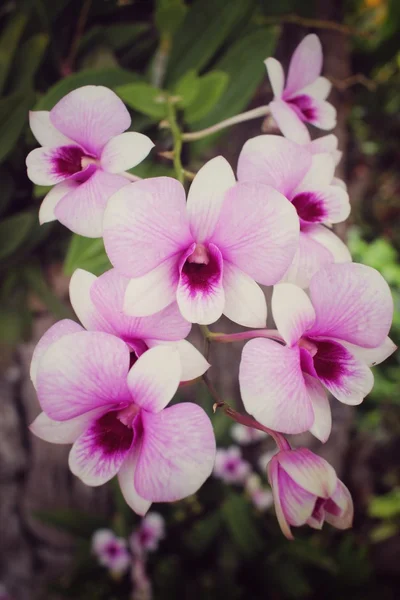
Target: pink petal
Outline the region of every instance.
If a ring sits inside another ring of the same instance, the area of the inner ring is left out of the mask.
[[[54,147],[68,145],[74,142],[64,135],[54,127],[50,120],[50,111],[29,111],[29,125],[34,136],[41,146]]]
[[[120,173],[136,166],[144,160],[154,146],[154,143],[147,136],[140,133],[132,132],[126,132],[111,138],[104,147],[101,154],[101,165],[104,170],[111,173]]]
[[[308,150],[289,140],[276,135],[260,135],[249,140],[245,143],[239,157],[238,164],[238,178],[240,182],[249,181],[255,181],[269,185],[282,193],[285,197],[290,197],[293,191],[301,182],[312,165],[312,157]]]
[[[397,345],[387,336],[383,343],[379,346],[375,348],[363,348],[347,342],[340,341],[341,345],[348,349],[355,358],[363,362],[370,367],[375,366],[381,363],[397,350]]]
[[[215,245],[210,243],[208,246],[208,253],[209,263],[202,265],[198,265],[194,263],[190,263],[186,260],[195,251],[195,243],[181,256],[179,268],[180,276],[176,296],[177,302],[182,315],[186,319],[192,323],[207,324],[213,323],[219,319],[223,311],[225,300],[224,288],[222,283],[223,277],[223,261],[221,253]],[[198,271],[199,267],[205,270]]]
[[[181,381],[189,381],[197,378],[204,374],[208,369],[211,366],[200,352],[190,343],[186,339],[173,343],[174,348],[178,351],[180,357],[181,367]]]
[[[279,452],[277,456],[280,466],[293,480],[298,485],[310,493],[321,498],[327,498],[331,496],[335,489],[338,480],[335,471],[331,465],[324,459],[304,447],[299,449]]]
[[[274,58],[270,57],[265,60],[264,63],[266,67],[273,93],[275,98],[281,98],[284,86],[284,72],[281,63]]]
[[[272,311],[275,323],[277,328],[288,346],[296,344],[301,337],[313,324],[315,320],[315,311],[306,293],[298,287],[292,284],[287,283],[283,283],[274,286],[272,298]]]
[[[98,156],[108,140],[129,128],[131,121],[129,113],[124,104],[112,90],[102,86],[89,85],[74,90],[61,99],[50,112],[50,119],[52,123],[59,131],[84,147],[88,152]]]
[[[285,282],[292,283],[302,288],[308,287],[313,276],[323,267],[332,263],[335,259],[348,260],[352,260],[347,248],[332,232],[320,225],[310,225],[308,226],[303,226],[300,232],[299,245],[291,265],[283,279]],[[332,249],[337,254],[333,255]]]
[[[42,411],[29,427],[30,431],[39,438],[45,441],[58,444],[73,444],[77,439],[100,414],[104,413],[105,409],[102,408],[91,411],[67,421],[55,421],[51,419]]]
[[[39,221],[41,225],[48,222],[56,220],[55,208],[58,203],[65,195],[78,187],[79,183],[73,180],[66,180],[54,186],[47,194],[43,200],[39,210]]]
[[[60,159],[64,151],[76,153],[80,155],[82,151],[78,146],[64,146],[59,148],[58,147],[52,148],[47,147],[33,149],[28,155],[26,159],[27,173],[29,179],[34,183],[38,185],[50,186],[61,182],[69,177],[68,173],[63,171],[58,167]],[[77,170],[80,171],[80,169],[77,165]],[[77,161],[80,161],[80,157],[78,157]]]
[[[316,340],[318,350],[316,354],[313,358],[314,367],[320,381],[325,385],[335,398],[346,404],[355,405],[360,404],[372,389],[374,381],[372,373],[368,366],[364,362],[358,360],[345,348],[340,344],[331,340],[323,340]]]
[[[128,347],[124,342],[113,336],[106,333],[81,331],[64,336],[53,343],[48,351],[44,353],[37,368],[37,389],[39,401],[43,409],[51,419],[64,421],[83,414],[88,411],[103,406],[124,404],[131,400],[126,381],[126,377],[129,367],[130,356]]]
[[[290,62],[285,91],[285,97],[289,97],[300,90],[313,83],[321,74],[323,57],[321,44],[318,37],[314,34],[309,34],[299,44],[293,54]]]
[[[66,335],[82,331],[84,329],[77,323],[69,319],[63,319],[49,328],[41,338],[36,346],[32,356],[30,368],[30,377],[35,388],[37,387],[37,375],[39,364],[44,354],[50,345]]]
[[[179,500],[196,492],[212,472],[215,456],[215,440],[212,425],[206,413],[197,405],[189,403],[180,403],[155,414],[143,412],[144,439],[135,474],[135,483],[137,491],[145,498],[154,501],[165,502]]]
[[[168,177],[158,177],[132,183],[113,196],[109,203],[104,218],[104,240],[107,253],[114,266],[124,275],[130,277],[141,277],[178,252],[188,247],[192,242],[187,218],[184,187],[176,180]]]
[[[296,209],[298,215],[302,222],[307,223],[338,223],[347,219],[350,213],[350,206],[348,193],[343,189],[334,185],[323,188],[309,188],[305,191],[296,194],[292,200],[292,202]]]
[[[324,188],[331,185],[334,176],[335,164],[332,155],[328,153],[320,153],[318,154],[313,154],[311,158],[311,164],[302,181],[293,193],[293,196],[301,192],[316,188]]]
[[[284,513],[282,508],[281,501],[281,491],[279,477],[279,471],[280,469],[278,461],[274,457],[269,463],[267,467],[268,477],[272,490],[276,515],[281,529],[286,538],[290,540],[294,540],[291,530]]]
[[[126,502],[134,512],[143,517],[147,512],[151,505],[151,501],[146,500],[140,496],[136,490],[134,479],[135,472],[140,449],[141,448],[135,447],[129,454],[124,461],[118,473],[118,479],[121,490],[122,493]]]
[[[307,491],[299,485],[279,466],[279,473],[278,475],[281,505],[283,513],[289,524],[295,526],[300,526],[305,524],[312,514],[317,499],[315,495]]]
[[[127,185],[126,179],[117,175],[109,174],[97,169],[92,176],[78,187],[64,196],[58,203],[54,210],[57,219],[72,231],[86,237],[101,237],[103,230],[103,218],[106,205],[111,196],[123,187]]]
[[[330,500],[326,503],[325,508],[326,513],[325,518],[326,521],[338,529],[347,529],[351,527],[353,522],[354,509],[351,494],[345,485],[339,480],[338,480],[336,488]],[[339,511],[335,510],[339,507]]]
[[[282,195],[270,187],[262,183],[237,183],[228,193],[220,214],[220,219],[213,235],[213,241],[220,250],[225,260],[236,266],[253,279],[264,285],[271,285],[277,283],[287,270],[293,258],[298,245],[299,227],[298,217],[291,203]]]
[[[333,154],[337,150],[338,144],[338,139],[336,135],[332,134],[328,134],[318,138],[311,141],[307,144],[307,148],[312,154],[327,153]]]
[[[148,411],[153,412],[158,412],[166,406],[175,394],[181,379],[181,365],[179,353],[172,345],[160,345],[150,349],[140,356],[129,372],[128,377],[128,386],[135,404]]]
[[[91,273],[82,269],[76,269],[73,274],[70,281],[69,290],[70,301],[76,315],[87,330],[102,331],[109,333],[113,333],[112,329],[102,315],[93,304],[90,293],[91,288],[98,278]]]
[[[191,184],[188,195],[187,206],[191,231],[194,239],[198,242],[203,242],[209,240],[215,228],[227,190],[235,184],[235,177],[232,168],[223,156],[219,156],[209,161],[199,170]]]
[[[125,314],[123,310],[125,294],[130,280],[119,274],[115,269],[111,269],[93,281],[90,288],[90,299],[97,313],[101,315],[106,325],[101,324],[101,330],[113,333],[129,344],[138,340],[180,340],[188,335],[191,325],[181,315],[176,302],[151,316],[143,317],[132,317]],[[76,270],[71,281],[71,285],[78,272]],[[98,325],[94,329],[100,329]],[[85,297],[82,292],[81,298]]]
[[[73,474],[79,477],[87,486],[98,486],[104,484],[117,474],[125,459],[130,453],[134,435],[132,430],[119,421],[115,412],[105,414],[94,422],[90,426],[75,442],[69,454],[69,467]]]
[[[278,127],[282,133],[287,139],[300,144],[306,144],[311,140],[306,126],[291,106],[282,100],[275,100],[269,104],[270,111]]]
[[[326,101],[315,100],[314,111],[315,115],[310,121],[313,125],[321,129],[326,130],[330,130],[336,127],[337,121],[337,112],[335,107],[330,103]]]
[[[306,373],[303,373],[304,380],[313,406],[315,420],[309,431],[323,443],[324,443],[328,440],[332,426],[332,418],[329,400],[326,392],[320,382]]]
[[[153,270],[141,277],[131,279],[128,284],[126,289],[124,301],[123,312],[130,316],[143,317],[155,314],[167,307],[176,301],[176,292],[179,279],[179,272],[178,267],[179,255],[175,255],[166,260]]]
[[[241,394],[245,409],[264,425],[273,429],[286,433],[300,433],[306,431],[312,426],[314,419],[312,404],[307,391],[301,369],[299,352],[298,348],[290,348],[268,339],[252,339],[244,347],[239,372],[239,381]]]
[[[225,295],[225,303],[223,313],[234,322],[246,327],[250,327],[261,328],[266,327],[267,311],[266,299],[262,290],[254,281],[251,277],[229,262],[224,262],[223,284]]]
[[[310,84],[305,87],[298,92],[299,95],[307,95],[317,100],[325,100],[329,94],[332,87],[332,83],[325,77],[320,76],[314,81]]]
[[[310,285],[311,300],[316,311],[317,318],[312,330],[313,334],[337,338],[367,348],[373,348],[382,344],[388,334],[391,325],[393,312],[393,302],[388,284],[380,274],[374,269],[364,265],[353,263],[332,264],[321,269],[312,279]]]

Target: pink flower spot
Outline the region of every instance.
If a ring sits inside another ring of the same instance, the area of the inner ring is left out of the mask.
[[[220,266],[218,262],[217,257],[210,253],[206,247],[201,244],[197,244],[194,251],[187,258],[182,268],[182,279],[184,284],[189,286],[194,293],[199,290],[205,291],[210,287],[218,283],[220,276]]]
[[[82,169],[82,159],[85,155],[84,151],[77,146],[72,145],[70,146],[62,146],[56,149],[52,157],[54,174],[59,176],[65,178],[80,172]]]
[[[97,445],[101,446],[104,454],[112,455],[121,452],[127,451],[131,446],[133,438],[133,432],[132,428],[124,424],[119,417],[119,413],[114,411],[106,414],[96,421],[94,428],[94,437],[95,435]],[[131,406],[127,409],[138,408],[134,406]]]
[[[302,121],[307,122],[312,122],[317,116],[317,112],[314,105],[311,97],[306,95],[299,95],[299,96],[285,100],[291,106]]]
[[[309,222],[320,222],[326,219],[327,215],[323,203],[314,192],[301,192],[293,198],[292,202],[301,220]]]

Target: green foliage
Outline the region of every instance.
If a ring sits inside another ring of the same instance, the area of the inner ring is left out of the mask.
[[[112,267],[105,252],[103,238],[86,238],[77,234],[73,234],[69,245],[64,264],[64,270],[65,274],[71,276],[75,270],[79,268],[87,270],[96,275],[99,275]]]
[[[226,89],[229,82],[229,75],[221,71],[211,71],[198,79],[197,92],[191,102],[187,106],[185,112],[185,121],[190,125],[199,121],[208,114],[216,106]]]
[[[263,547],[263,541],[254,521],[252,515],[251,507],[247,501],[243,496],[231,493],[221,507],[221,512],[222,516],[231,536],[233,542],[240,553],[247,557],[251,557],[260,552]]]
[[[89,513],[85,513],[74,510],[59,509],[55,510],[45,510],[35,511],[34,516],[36,519],[45,524],[59,529],[74,536],[90,539],[96,530],[107,527],[107,520],[101,517]]]
[[[156,9],[154,19],[156,26],[161,35],[167,36],[170,38],[176,33],[186,15],[188,8],[183,0],[156,0]]]
[[[117,87],[116,92],[129,107],[141,113],[158,120],[163,119],[167,114],[167,94],[161,90],[148,84],[140,82]]]
[[[173,91],[174,95],[178,96],[177,105],[180,108],[186,108],[193,104],[193,102],[196,98],[199,92],[200,86],[200,81],[195,70],[193,69],[187,72],[177,83],[174,87]]]
[[[23,243],[27,238],[29,234],[32,230],[37,218],[35,211],[25,211],[12,216],[5,219],[0,222],[0,261],[3,261],[11,256]]]
[[[0,38],[0,95],[5,85],[6,80],[11,67],[12,61],[20,39],[27,23],[29,16],[29,11],[22,9],[11,16]]]
[[[372,498],[369,504],[368,511],[371,517],[382,519],[389,519],[397,517],[400,517],[400,488],[395,488],[388,493],[382,496],[376,496]]]

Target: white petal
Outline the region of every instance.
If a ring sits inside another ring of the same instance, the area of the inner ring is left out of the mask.
[[[314,154],[312,157],[312,163],[311,167],[298,187],[295,191],[294,195],[300,191],[306,190],[309,188],[321,188],[330,185],[334,176],[335,164],[331,155],[327,153],[323,153],[321,154]]]
[[[175,343],[174,346],[178,351],[180,358],[182,371],[181,376],[181,381],[189,381],[203,375],[208,369],[210,365],[204,357],[191,343],[186,340],[182,340]]]
[[[134,476],[138,455],[138,449],[133,449],[123,463],[118,474],[118,479],[121,490],[122,493],[126,502],[134,512],[141,516],[145,515],[151,506],[152,502],[143,498],[137,493],[134,482]]]
[[[327,394],[322,385],[318,380],[303,372],[303,375],[310,398],[313,406],[314,414],[314,422],[310,430],[313,435],[322,442],[325,443],[329,437],[332,426],[332,418],[329,400]]]
[[[97,277],[91,273],[82,269],[77,269],[73,274],[70,281],[69,290],[70,301],[73,308],[80,321],[87,330],[97,329],[96,325],[101,318],[92,302],[90,295],[90,289],[93,283],[96,281]]]
[[[370,367],[381,363],[398,349],[397,347],[389,337],[386,337],[385,341],[379,346],[375,348],[363,348],[347,342],[340,341],[339,343],[348,348],[353,355],[358,359],[362,361]]]
[[[275,98],[280,98],[282,94],[284,86],[284,72],[281,63],[271,56],[264,61],[267,71],[270,82]]]
[[[106,144],[102,151],[101,158],[101,165],[104,170],[113,173],[120,173],[132,168],[142,162],[146,157],[154,146],[154,143],[146,135],[135,132],[126,132],[110,139]]]
[[[32,133],[41,146],[53,147],[73,144],[76,143],[56,129],[50,120],[50,111],[29,111],[29,122]]]
[[[224,264],[223,285],[225,293],[225,304],[223,312],[228,318],[242,326],[258,328],[266,327],[267,309],[266,299],[262,290],[252,278],[231,263],[225,262]]]
[[[332,88],[332,84],[326,77],[320,76],[315,81],[299,91],[297,95],[307,95],[315,98],[319,100],[325,100],[329,94]]]
[[[56,185],[47,193],[42,202],[39,211],[39,222],[42,224],[53,221],[57,219],[54,212],[56,206],[61,199],[69,192],[79,186],[79,183],[73,180],[67,180]]]
[[[282,283],[274,286],[272,298],[272,309],[273,315],[277,328],[285,341],[289,346],[294,345],[300,338],[313,324],[315,320],[315,312],[311,302],[305,292],[298,287],[290,283]]]

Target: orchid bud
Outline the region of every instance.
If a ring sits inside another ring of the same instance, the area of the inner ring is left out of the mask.
[[[294,539],[289,526],[300,526],[306,524],[315,529],[321,529],[324,521],[340,529],[346,529],[352,527],[353,513],[353,503],[350,493],[346,487],[338,478],[334,469],[327,461],[305,448],[293,450],[284,450],[277,453],[271,460],[267,468],[269,481],[272,488],[277,518],[283,533],[289,539]]]

